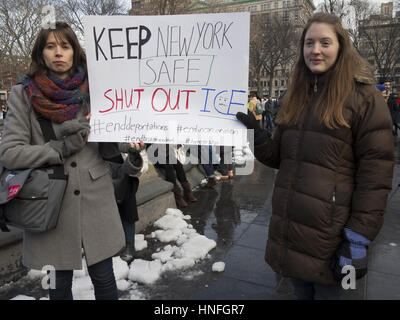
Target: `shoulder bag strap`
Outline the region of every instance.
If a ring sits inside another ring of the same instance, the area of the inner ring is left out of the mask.
[[[54,130],[54,129],[50,120],[45,118],[34,109],[36,116],[41,128],[45,141],[48,142],[51,140],[57,140]],[[54,172],[53,174],[49,174],[49,177],[55,179],[62,179],[66,180],[67,179],[67,175],[65,175],[64,169],[64,165],[60,164],[61,165],[53,165],[48,167],[53,168]]]

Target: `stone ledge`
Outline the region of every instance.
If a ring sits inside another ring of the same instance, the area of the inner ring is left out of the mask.
[[[139,187],[136,195],[137,207],[159,196],[171,191],[173,187],[173,184],[162,179],[158,177],[144,182],[139,184]]]
[[[23,231],[14,227],[9,226],[10,232],[4,232],[0,231],[0,249],[6,246],[11,245],[18,242],[22,240],[23,235]]]
[[[171,208],[176,208],[175,199],[172,192],[168,192],[161,195],[149,201],[138,206],[138,211],[139,219],[135,225],[135,232],[138,233],[142,232],[144,229],[151,225],[165,214],[166,209]]]
[[[0,248],[0,287],[7,283],[15,281],[28,273],[26,272],[29,270],[22,265],[22,242],[20,239],[18,242],[14,242]]]

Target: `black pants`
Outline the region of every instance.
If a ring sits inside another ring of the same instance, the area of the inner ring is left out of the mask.
[[[290,279],[293,289],[294,298],[297,300],[340,300],[343,293],[343,288],[339,285],[324,285],[308,282],[299,279],[291,278]]]
[[[174,186],[177,182],[176,181],[177,178],[180,183],[183,183],[187,181],[187,178],[182,165],[178,160],[176,164],[156,164],[156,166],[165,170],[165,176],[166,180],[174,184]]]
[[[118,300],[118,294],[115,277],[113,272],[112,257],[104,260],[88,267],[89,274],[94,287],[95,295],[96,300]],[[56,289],[49,289],[49,296],[50,300],[73,300],[72,291],[73,270],[56,270]]]

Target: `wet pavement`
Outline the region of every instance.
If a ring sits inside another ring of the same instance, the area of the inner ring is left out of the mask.
[[[400,300],[400,138],[396,138],[396,156],[392,190],[388,197],[387,210],[384,217],[384,223],[382,228],[373,243],[369,251],[369,271],[367,277],[365,292],[365,298],[369,300],[374,299]]]
[[[199,200],[184,209],[183,213],[191,216],[191,223],[198,233],[216,241],[217,247],[210,252],[208,257],[187,270],[165,272],[158,281],[151,285],[139,285],[139,289],[144,295],[146,300],[265,300],[292,299],[291,288],[288,280],[275,274],[264,260],[265,247],[267,238],[269,220],[271,215],[271,200],[275,171],[256,162],[253,174],[246,176],[235,176],[234,179],[218,183],[213,189],[197,188],[194,194]],[[369,271],[367,276],[357,282],[356,290],[347,290],[344,299],[400,299],[400,189],[400,141],[396,139],[396,163],[393,182],[393,189],[389,196],[388,206],[383,227],[378,236],[369,249]],[[20,294],[42,297],[47,295],[38,285],[31,282],[0,294],[1,299],[9,299]],[[152,260],[150,255],[166,245],[153,239],[148,239],[148,248],[138,252],[138,258]],[[226,269],[222,272],[212,272],[213,262],[224,261]],[[120,299],[129,299],[129,292],[120,292]],[[149,234],[155,229],[150,227],[140,233]]]
[[[264,261],[264,253],[266,242],[269,219],[271,214],[270,201],[275,171],[256,162],[254,174],[247,176],[237,176],[232,180],[221,182],[212,189],[200,188],[193,194],[198,198],[198,202],[190,204],[182,213],[191,215],[191,223],[198,232],[216,241],[217,247],[210,252],[210,258],[204,260],[188,271],[175,271],[165,274],[146,293],[150,299],[189,299],[200,300],[229,299],[289,299],[288,290],[276,290],[281,281]],[[225,270],[220,273],[212,272],[212,264],[219,261],[225,262]],[[154,253],[154,247],[150,244],[148,250]],[[152,229],[144,231],[145,234],[150,233]]]

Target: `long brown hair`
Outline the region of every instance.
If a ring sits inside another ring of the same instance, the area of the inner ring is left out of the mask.
[[[373,78],[368,68],[366,63],[357,52],[354,47],[347,32],[343,27],[340,18],[331,14],[321,13],[315,13],[308,21],[302,33],[299,44],[299,55],[289,86],[288,90],[283,100],[282,106],[277,118],[277,123],[285,125],[297,125],[304,110],[306,105],[310,102],[311,93],[316,75],[312,73],[306,65],[304,57],[303,50],[306,32],[313,23],[327,23],[333,27],[339,42],[339,50],[337,58],[334,64],[326,73],[328,78],[324,83],[323,87],[313,110],[315,114],[326,127],[330,129],[338,128],[341,126],[350,127],[344,118],[343,113],[344,102],[354,89],[355,85],[354,79],[362,78],[371,80]]]
[[[43,56],[43,50],[46,44],[49,35],[52,31],[57,41],[63,38],[65,38],[73,48],[73,65],[70,71],[75,71],[78,66],[81,65],[84,67],[85,71],[87,70],[86,61],[86,57],[84,52],[75,33],[67,23],[63,22],[56,22],[54,30],[51,28],[41,29],[37,37],[31,53],[31,62],[29,70],[27,74],[29,77],[33,77],[37,74],[47,73],[48,69],[44,61]]]

